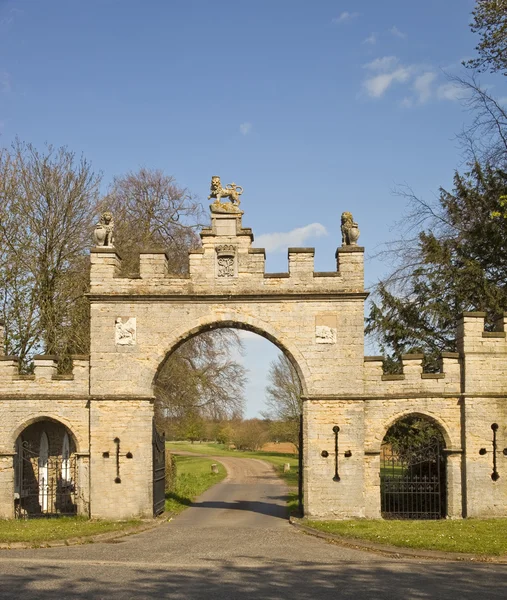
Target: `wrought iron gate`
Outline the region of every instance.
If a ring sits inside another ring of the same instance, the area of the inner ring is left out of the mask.
[[[381,455],[381,472],[380,476],[381,490],[381,510],[383,518],[400,519],[439,519],[445,517],[446,511],[446,464],[442,444],[436,440],[430,444],[401,450],[396,450],[389,444],[382,446]]]
[[[157,430],[153,422],[153,505],[154,517],[165,511],[165,435],[160,435]]]
[[[52,456],[42,457],[40,452],[35,451],[28,442],[24,442],[20,445],[16,459],[15,514],[16,518],[51,517],[61,515],[73,515],[77,514],[76,493],[76,457],[72,455],[65,458],[61,456]]]

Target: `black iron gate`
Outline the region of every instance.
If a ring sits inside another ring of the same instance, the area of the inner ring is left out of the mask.
[[[157,430],[153,422],[153,505],[154,517],[165,511],[165,435],[160,435]]]
[[[445,517],[446,511],[446,463],[441,442],[436,440],[426,445],[400,449],[395,449],[389,444],[383,445],[381,449],[381,472],[380,476],[381,490],[381,513],[384,518],[397,519],[439,519]]]
[[[34,451],[28,442],[23,442],[20,446],[15,462],[16,475],[15,498],[15,514],[16,518],[52,517],[62,515],[73,515],[77,514],[76,493],[76,457],[72,455],[68,457],[56,456],[42,457],[40,452]]]

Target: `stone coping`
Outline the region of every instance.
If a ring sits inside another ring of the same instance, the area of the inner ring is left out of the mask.
[[[501,564],[507,564],[507,555],[503,556],[480,555],[464,553],[446,552],[433,550],[415,549],[382,544],[366,540],[351,538],[339,535],[319,531],[305,524],[305,519],[296,518],[291,516],[289,522],[292,526],[306,534],[334,543],[350,548],[377,553],[393,557],[406,558],[423,559],[438,561],[481,562]]]
[[[313,247],[289,247],[288,250],[288,255],[301,253],[302,254],[310,254],[314,255],[315,253],[315,248]]]
[[[93,246],[95,247],[90,248],[90,253],[103,254],[113,254],[117,256],[117,257],[121,259],[122,257],[114,247],[97,246]]]
[[[364,253],[365,249],[364,247],[360,246],[350,245],[346,245],[348,246],[344,246],[338,247],[335,253],[335,258],[337,258],[339,253]]]

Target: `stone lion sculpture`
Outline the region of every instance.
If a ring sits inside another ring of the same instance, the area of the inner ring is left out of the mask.
[[[240,196],[243,192],[243,188],[233,183],[227,184],[225,188],[222,187],[220,177],[218,176],[213,176],[211,180],[211,185],[210,187],[211,193],[208,197],[208,199],[216,198],[215,202],[219,204],[221,203],[221,198],[229,198],[231,203],[237,206],[240,206]]]
[[[114,228],[114,221],[112,213],[107,211],[102,214],[99,223],[97,224],[93,233],[93,240],[96,246],[103,247],[113,247],[114,240],[113,236]]]
[[[357,241],[359,237],[360,233],[358,226],[358,224],[354,222],[352,212],[343,212],[341,216],[341,222],[342,244],[345,245],[357,245]]]

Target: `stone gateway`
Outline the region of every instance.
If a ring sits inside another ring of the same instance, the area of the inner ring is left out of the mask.
[[[336,252],[336,272],[314,272],[314,248],[288,248],[288,272],[265,273],[265,250],[252,247],[253,231],[243,227],[239,200],[229,208],[217,198],[226,196],[220,191],[211,207],[211,227],[201,230],[202,247],[189,253],[189,275],[169,274],[165,252],[143,252],[140,256],[140,278],[122,277],[121,258],[113,247],[112,233],[103,236],[108,224],[101,224],[90,256],[91,356],[74,356],[72,376],[57,376],[55,356],[36,356],[34,375],[19,375],[16,356],[0,356],[0,518],[30,515],[31,511],[119,519],[154,515],[158,447],[160,453],[160,442],[153,430],[154,388],[160,367],[173,350],[193,336],[218,327],[234,327],[250,330],[272,341],[286,354],[299,374],[303,391],[304,503],[306,516],[319,519],[376,518],[381,517],[381,443],[391,424],[408,415],[426,416],[437,426],[445,442],[445,515],[451,518],[507,516],[507,317],[500,318],[494,331],[484,331],[484,313],[465,313],[457,325],[458,354],[443,354],[441,373],[423,373],[421,354],[403,356],[403,375],[383,375],[382,357],[364,356],[364,301],[363,248],[356,244],[359,231],[349,212],[344,215],[343,244]]]

